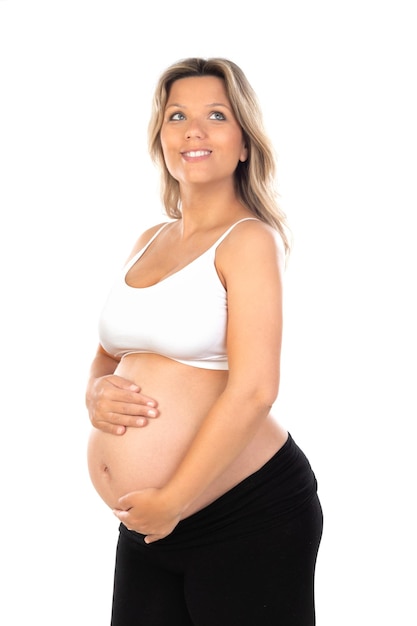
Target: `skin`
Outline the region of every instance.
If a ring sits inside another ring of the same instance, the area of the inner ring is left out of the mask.
[[[287,433],[270,414],[279,389],[279,362],[282,332],[282,280],[284,253],[280,239],[270,227],[258,221],[249,221],[237,226],[216,250],[216,270],[228,293],[228,320],[227,347],[229,362],[229,372],[189,367],[156,355],[129,355],[120,362],[99,346],[92,367],[86,395],[90,419],[102,438],[118,435],[127,442],[140,431],[153,442],[152,433],[162,436],[170,421],[165,416],[165,405],[174,406],[184,417],[181,424],[191,418],[195,421],[188,427],[186,444],[164,474],[158,465],[150,468],[158,477],[155,484],[123,494],[113,504],[111,494],[107,500],[117,518],[129,528],[145,534],[148,544],[170,534],[180,520],[206,505],[265,463],[285,442]],[[161,131],[161,139],[166,166],[180,184],[183,217],[166,228],[128,273],[126,280],[131,286],[144,287],[155,284],[188,264],[211,245],[232,224],[240,219],[253,216],[236,198],[233,178],[238,162],[248,158],[240,126],[234,116],[221,79],[207,76],[179,79],[172,86]],[[131,254],[142,248],[159,226],[155,226],[140,237]],[[147,393],[143,393],[138,381],[143,380]],[[104,479],[99,475],[98,480],[101,488]]]

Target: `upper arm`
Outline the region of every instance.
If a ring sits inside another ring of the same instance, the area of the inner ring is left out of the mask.
[[[282,278],[284,263],[284,250],[279,236],[268,226],[262,223],[249,222],[231,233],[219,256],[219,268],[224,279],[227,291],[228,311],[227,346],[229,365],[229,385],[237,385],[243,392],[259,394],[273,403],[278,392],[282,329]]]

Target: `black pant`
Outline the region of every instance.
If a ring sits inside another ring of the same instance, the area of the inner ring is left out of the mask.
[[[153,544],[144,544],[144,536],[120,526],[116,560],[112,620],[112,626],[315,626],[314,593],[314,576],[317,553],[321,538],[323,521],[315,476],[306,457],[290,436],[285,445],[260,469],[207,507],[180,522],[171,535]]]

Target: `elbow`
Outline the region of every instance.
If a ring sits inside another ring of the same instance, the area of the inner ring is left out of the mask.
[[[242,375],[242,371],[230,370],[229,378],[227,386],[227,392],[232,402],[236,402],[242,406],[250,407],[257,413],[269,413],[278,397],[280,381],[279,368],[274,367],[268,368],[263,367],[257,368],[251,367],[250,369],[246,369]]]
[[[248,406],[252,406],[255,412],[267,415],[269,413],[277,399],[279,388],[279,384],[267,383],[254,384],[247,388],[245,395],[246,396],[245,401]]]
[[[259,388],[254,394],[254,400],[261,410],[262,408],[269,413],[277,399],[278,395],[278,385],[274,388],[270,387],[263,388]]]

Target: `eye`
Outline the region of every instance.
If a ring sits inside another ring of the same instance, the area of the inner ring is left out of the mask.
[[[210,115],[210,119],[221,121],[226,119],[223,113],[219,111],[213,111]]]
[[[181,121],[185,119],[185,117],[183,113],[178,111],[178,112],[173,113],[169,118],[170,121]]]

